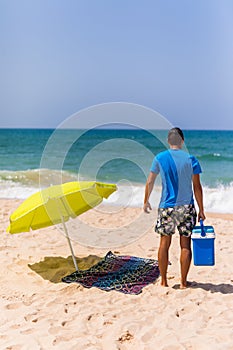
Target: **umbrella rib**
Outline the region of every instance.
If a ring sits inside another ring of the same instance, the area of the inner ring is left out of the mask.
[[[36,213],[36,208],[33,212],[33,214],[29,227],[29,229],[32,228],[34,217],[35,219]]]

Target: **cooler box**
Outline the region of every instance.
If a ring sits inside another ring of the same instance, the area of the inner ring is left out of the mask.
[[[193,247],[193,251],[194,265],[199,266],[213,266],[215,263],[214,246],[215,234],[213,226],[204,226],[202,221],[200,221],[200,226],[195,226],[192,232],[191,239],[192,239]]]

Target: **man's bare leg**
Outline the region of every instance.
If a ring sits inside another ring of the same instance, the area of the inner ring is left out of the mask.
[[[160,246],[158,252],[158,258],[159,268],[161,276],[161,285],[166,287],[168,286],[167,281],[167,271],[169,259],[169,249],[171,242],[171,236],[165,236],[161,235],[160,238]]]
[[[182,289],[187,288],[187,277],[190,266],[191,261],[192,257],[191,246],[191,237],[180,236],[180,244],[181,252],[180,256],[181,276],[181,281],[180,288]]]

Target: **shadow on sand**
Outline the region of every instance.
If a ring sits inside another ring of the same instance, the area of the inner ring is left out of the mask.
[[[202,289],[208,291],[209,291],[212,293],[232,294],[233,294],[233,284],[223,283],[219,284],[207,283],[202,283],[194,281],[193,281],[191,282],[190,283],[189,288],[198,289]],[[179,289],[181,285],[177,284],[173,286],[173,289]]]
[[[43,279],[48,280],[53,283],[60,283],[62,278],[63,277],[72,273],[76,270],[75,269],[71,255],[67,258],[61,257],[45,257],[44,260],[37,263],[32,264],[28,264],[29,268],[41,276]],[[90,255],[83,258],[76,258],[78,266],[80,270],[84,270],[88,269],[92,266],[99,262],[103,258],[95,255]]]

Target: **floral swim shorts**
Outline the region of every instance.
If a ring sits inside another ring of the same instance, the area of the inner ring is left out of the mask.
[[[196,211],[194,205],[190,204],[191,205],[186,205],[178,206],[167,208],[158,208],[158,215],[157,222],[155,227],[155,231],[161,235],[165,235],[169,236],[175,233],[176,226],[180,235],[188,237],[190,236],[195,225],[197,216]]]

